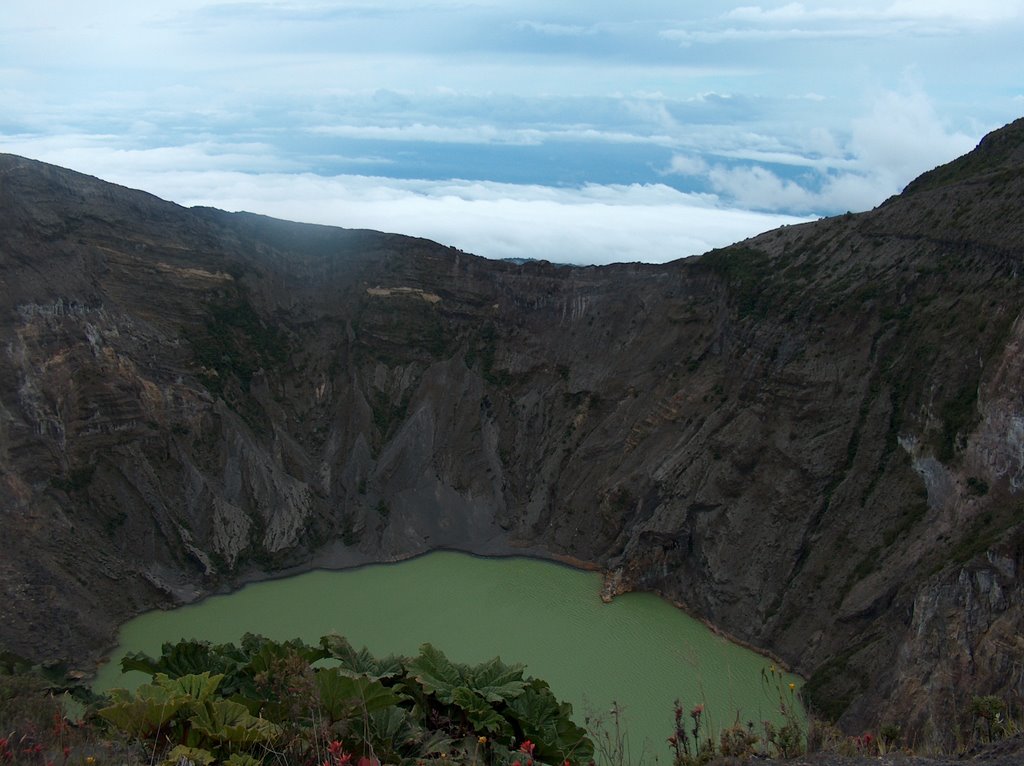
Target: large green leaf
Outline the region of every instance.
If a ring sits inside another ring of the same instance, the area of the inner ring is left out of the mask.
[[[507,702],[521,695],[526,687],[526,683],[523,679],[524,666],[519,664],[509,666],[504,664],[500,658],[496,657],[491,660],[472,668],[467,675],[468,686],[492,703]]]
[[[436,695],[439,700],[446,704],[453,704],[452,693],[456,687],[464,685],[464,680],[465,667],[451,662],[441,650],[435,648],[429,642],[421,645],[419,655],[408,663],[408,670],[427,691]]]
[[[213,699],[194,706],[189,720],[195,730],[205,735],[216,742],[238,744],[250,744],[258,742],[270,742],[281,735],[281,729],[275,724],[265,719],[252,716],[244,706],[238,703],[223,699]]]
[[[400,707],[393,705],[370,714],[369,718],[373,733],[378,739],[390,744],[399,744],[416,736],[419,732],[408,711]]]
[[[322,647],[312,647],[306,644],[299,639],[294,639],[284,642],[280,642],[251,634],[246,634],[244,646],[250,658],[247,667],[249,674],[254,677],[259,673],[273,671],[276,662],[298,656],[308,665],[328,656]]]
[[[247,753],[232,753],[224,762],[224,766],[262,766],[263,761]]]
[[[316,673],[316,680],[321,706],[326,716],[333,721],[343,720],[356,714],[371,713],[400,703],[403,698],[377,680],[361,676],[354,677],[347,675],[338,668],[327,668]]]
[[[451,752],[453,741],[441,731],[429,731],[420,726],[409,711],[401,707],[392,706],[375,712],[368,716],[376,752],[382,763],[410,763],[427,759],[434,760],[439,754]]]
[[[252,756],[247,753],[231,753],[224,762],[224,766],[262,766],[264,762],[259,759]]]
[[[505,738],[512,737],[514,733],[508,721],[501,715],[480,695],[466,687],[456,687],[452,694],[454,704],[464,711],[468,720],[476,733],[484,732]]]
[[[170,678],[162,673],[156,675],[155,684],[167,689],[171,693],[177,695],[184,695],[196,702],[203,702],[215,694],[223,678],[223,674],[211,675],[208,671],[200,674],[190,674],[175,678]]]
[[[546,682],[532,679],[522,695],[508,703],[508,714],[518,721],[525,738],[531,740],[537,747],[536,756],[546,762],[557,762],[569,759],[576,761],[587,761],[593,756],[593,745],[586,735],[586,731],[571,720],[572,706],[567,703],[558,703]]]
[[[189,704],[193,700],[188,695],[173,691],[164,686],[156,684],[144,684],[133,692],[122,689],[112,689],[109,693],[112,700],[112,704],[99,710],[98,714],[121,730],[138,737],[149,737],[167,725],[175,716],[181,708]]]
[[[196,766],[208,766],[216,760],[215,755],[205,749],[199,748],[189,747],[185,745],[177,745],[169,752],[163,762],[163,766],[178,766],[183,762],[193,764]]]
[[[161,673],[173,678],[184,675],[201,673],[205,671],[220,672],[224,671],[224,663],[222,658],[212,653],[209,642],[190,640],[182,640],[175,643],[163,643],[160,657],[155,659],[142,652],[127,654],[121,661],[122,672],[137,670],[153,675]]]
[[[375,679],[392,678],[401,674],[402,670],[401,660],[392,655],[381,659],[374,657],[365,647],[356,651],[345,637],[335,634],[331,634],[321,637],[320,645],[327,657],[338,660],[341,668],[347,671],[349,675],[363,675]]]
[[[213,646],[206,642],[191,640],[183,640],[176,643],[163,643],[161,656],[155,659],[141,652],[126,655],[121,661],[122,672],[137,670],[153,675],[163,673],[172,678],[208,672],[225,675],[220,688],[223,694],[241,693],[251,697],[255,690],[251,675],[245,667],[250,659],[248,653],[230,643]]]

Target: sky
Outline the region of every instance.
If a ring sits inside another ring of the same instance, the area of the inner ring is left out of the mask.
[[[184,204],[248,210],[288,219],[425,236],[488,257],[540,258],[567,263],[662,262],[703,252],[787,223],[875,207],[922,172],[971,150],[984,134],[1024,114],[1024,0],[813,0],[749,4],[749,0],[561,0],[221,0],[6,0],[0,19],[0,150],[76,169]]]

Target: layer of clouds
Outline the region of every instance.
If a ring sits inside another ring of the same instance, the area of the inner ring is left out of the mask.
[[[425,237],[490,258],[525,257],[580,264],[639,261],[663,262],[696,254],[743,239],[769,229],[805,220],[792,216],[765,214],[721,206],[714,195],[686,194],[661,184],[606,185],[588,184],[574,189],[458,180],[429,181],[350,175],[325,177],[307,173],[279,172],[243,173],[226,169],[244,157],[250,166],[268,161],[261,146],[236,147],[208,144],[153,150],[118,151],[96,140],[60,142],[0,138],[0,151],[32,155],[133,188],[140,188],[183,205],[206,205],[228,210],[245,210],[293,220],[354,228],[369,228]]]
[[[744,6],[732,9],[723,16],[728,19],[770,23],[802,21],[833,21],[950,20],[965,22],[1001,20],[1018,16],[1024,8],[1024,4],[1019,0],[899,0],[878,4],[859,4],[855,7],[813,4],[809,7],[801,2],[793,2],[769,8],[758,6]]]
[[[747,151],[724,153],[731,158],[753,160],[760,162],[729,165],[708,162],[704,158],[678,154],[673,157],[665,173],[692,176],[706,175],[714,192],[738,206],[758,210],[808,213],[814,211],[834,213],[846,210],[864,210],[897,193],[915,176],[973,149],[976,139],[962,132],[948,130],[936,114],[932,102],[919,90],[910,89],[900,92],[882,92],[875,97],[868,112],[852,121],[850,135],[844,140],[823,133],[814,141],[825,153],[811,156],[783,152]],[[787,179],[771,169],[768,164],[810,169],[811,173]]]
[[[895,2],[859,3],[855,6],[794,2],[772,7],[756,5],[737,7],[698,27],[664,29],[660,35],[683,45],[731,42],[761,42],[896,38],[908,39],[921,36],[952,36],[1002,22],[1019,21],[1024,12],[1024,0],[899,0]]]
[[[765,2],[704,0],[554,4],[533,0],[247,0],[97,0],[90,4],[56,0],[46,3],[15,3],[0,17],[0,145],[180,200],[338,224],[407,230],[489,255],[516,255],[515,246],[553,260],[591,251],[594,259],[676,257],[732,241],[791,217],[868,209],[899,190],[919,173],[969,150],[984,133],[1020,115],[1024,60],[1017,52],[1024,33],[1024,0],[816,0]]]

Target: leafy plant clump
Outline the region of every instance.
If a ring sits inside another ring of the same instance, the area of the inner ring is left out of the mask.
[[[376,658],[364,649],[357,651],[342,636],[328,635],[313,647],[298,640],[279,642],[247,633],[238,645],[188,641],[165,644],[158,658],[136,653],[122,659],[122,670],[143,670],[154,679],[133,692],[113,690],[111,704],[98,711],[101,718],[142,744],[163,763],[228,764],[244,766],[273,762],[304,763],[332,766],[376,766],[380,764],[473,763],[510,763],[514,760],[561,764],[587,763],[595,751],[584,730],[571,721],[572,706],[557,701],[546,682],[526,676],[522,665],[506,665],[498,658],[476,665],[456,664],[430,644],[423,644],[417,657]]]

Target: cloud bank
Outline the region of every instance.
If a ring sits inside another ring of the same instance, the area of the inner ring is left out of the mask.
[[[325,176],[293,172],[240,172],[230,169],[245,153],[245,148],[208,144],[143,151],[117,151],[94,145],[60,148],[0,139],[0,151],[39,155],[49,153],[51,160],[132,188],[140,188],[185,206],[204,205],[232,211],[249,211],[297,221],[355,228],[368,228],[424,237],[490,258],[533,258],[573,264],[603,264],[617,262],[664,262],[701,253],[803,218],[722,207],[714,195],[687,194],[662,184],[596,185],[566,188],[459,180],[429,181],[358,175]],[[250,146],[255,165],[260,162],[262,146]]]
[[[0,148],[75,168],[189,204],[203,204],[347,226],[382,228],[426,236],[486,255],[583,261],[662,260],[704,251],[787,221],[873,207],[925,170],[969,150],[984,133],[1021,115],[1024,76],[1018,43],[1024,36],[1024,0],[811,0],[758,3],[711,0],[553,4],[530,0],[368,0],[332,4],[319,0],[151,0],[54,1],[12,4],[0,16]]]

